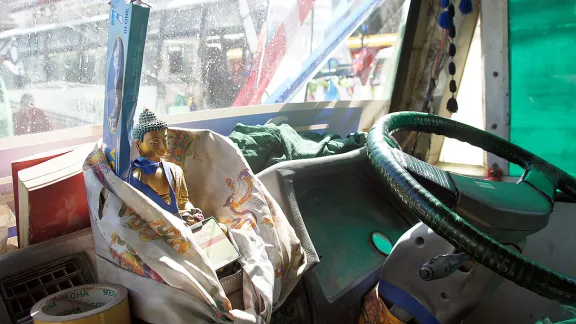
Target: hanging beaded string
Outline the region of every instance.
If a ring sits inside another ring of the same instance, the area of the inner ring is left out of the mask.
[[[454,62],[454,58],[456,54],[456,47],[454,41],[456,34],[456,30],[454,22],[455,10],[453,1],[449,0],[441,0],[441,6],[445,9],[441,14],[439,18],[439,23],[440,27],[448,31],[448,37],[449,43],[448,52],[450,59],[448,66],[448,71],[450,75],[449,89],[452,94],[451,98],[447,101],[447,110],[451,113],[456,113],[458,110],[458,104],[455,96],[457,89],[456,81],[454,79],[456,72],[456,66]],[[472,0],[461,0],[459,7],[460,12],[464,15],[471,13],[473,10]]]
[[[458,105],[455,96],[457,88],[454,78],[456,71],[456,67],[454,61],[454,57],[456,54],[456,47],[454,43],[456,32],[455,26],[453,20],[455,13],[455,9],[452,0],[441,0],[441,5],[444,10],[440,15],[438,23],[444,30],[440,46],[435,60],[429,85],[423,105],[422,111],[430,113],[434,113],[430,103],[433,99],[433,93],[438,83],[440,72],[445,65],[446,59],[445,55],[447,49],[450,58],[449,71],[451,78],[449,88],[452,94],[451,98],[447,101],[447,110],[452,113],[458,112]],[[462,15],[470,14],[473,10],[472,0],[461,0],[459,7]],[[415,135],[416,137],[410,155],[414,154],[420,133],[410,132],[409,136],[404,140],[401,146],[404,150]]]

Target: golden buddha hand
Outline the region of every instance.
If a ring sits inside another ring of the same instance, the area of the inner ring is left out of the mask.
[[[188,225],[192,225],[198,222],[204,221],[204,217],[202,211],[198,208],[191,208],[191,209],[180,214],[182,218]]]

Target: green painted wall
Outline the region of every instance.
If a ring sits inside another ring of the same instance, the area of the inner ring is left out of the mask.
[[[509,0],[509,43],[510,77],[510,138],[512,142],[536,154],[573,175],[576,175],[576,0]],[[510,170],[511,175],[520,176],[523,170],[512,164]]]

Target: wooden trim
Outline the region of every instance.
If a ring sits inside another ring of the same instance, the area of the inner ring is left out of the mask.
[[[439,2],[435,3],[430,1],[411,0],[407,20],[405,26],[404,38],[401,45],[400,56],[398,60],[398,66],[392,91],[390,107],[389,112],[395,112],[409,110],[416,110],[411,104],[413,94],[416,90],[416,86],[425,73],[426,59],[432,38],[430,32],[437,24],[436,18],[429,13],[440,6]]]

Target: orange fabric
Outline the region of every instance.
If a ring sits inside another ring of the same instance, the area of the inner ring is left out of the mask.
[[[359,324],[403,324],[403,322],[399,320],[391,314],[389,310],[383,301],[378,294],[378,284],[364,297],[364,301],[362,307],[362,314],[359,320]]]

